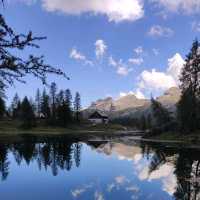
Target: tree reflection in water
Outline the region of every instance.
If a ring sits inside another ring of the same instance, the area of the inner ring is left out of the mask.
[[[38,166],[40,170],[45,169],[51,168],[52,173],[55,177],[58,173],[59,169],[64,170],[68,170],[68,171],[72,168],[73,164],[77,167],[81,166],[80,165],[82,144],[78,143],[70,142],[67,140],[62,139],[58,140],[52,139],[46,139],[42,142],[40,142],[35,138],[24,138],[21,142],[12,144],[12,143],[7,144],[3,143],[0,143],[0,174],[2,180],[6,180],[9,173],[9,169],[8,152],[11,152],[13,155],[17,164],[21,165],[24,160],[28,166],[32,161],[37,161]]]
[[[25,162],[28,166],[33,162],[37,162],[39,170],[46,170],[50,168],[54,176],[58,175],[59,170],[70,170],[74,167],[79,167],[81,163],[81,159],[82,143],[62,137],[39,139],[35,137],[24,137],[18,142],[0,142],[0,175],[3,182],[9,176],[9,167],[10,163],[8,157],[10,153],[13,155],[16,162],[19,166]],[[194,149],[188,149],[176,146],[172,147],[150,143],[132,143],[129,141],[120,143],[128,147],[126,150],[130,149],[135,146],[140,149],[144,158],[149,160],[148,171],[149,176],[166,164],[170,164],[173,168],[173,172],[176,177],[175,191],[173,195],[176,200],[199,200],[200,198],[200,150]],[[114,142],[103,142],[88,142],[86,143],[94,149],[107,148],[102,152],[111,155]],[[127,155],[131,156],[130,151]]]
[[[174,194],[174,198],[177,200],[199,200],[200,198],[200,150],[180,148],[171,148],[153,144],[149,144],[143,145],[145,144],[141,145],[141,146],[143,150],[143,154],[146,154],[149,158],[150,156],[148,155],[152,154],[151,159],[149,166],[149,174],[158,169],[167,162],[171,163],[173,164],[175,169],[174,174],[175,174],[177,179],[177,183],[176,190]]]

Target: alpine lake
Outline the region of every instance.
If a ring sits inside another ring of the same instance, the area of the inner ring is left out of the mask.
[[[40,137],[22,135],[16,138],[6,137],[0,138],[0,195],[2,200],[84,200],[169,200],[200,200],[200,148],[196,147],[185,147],[185,145],[175,144],[144,142],[133,137],[98,137],[85,140],[61,135],[59,136],[50,136]]]

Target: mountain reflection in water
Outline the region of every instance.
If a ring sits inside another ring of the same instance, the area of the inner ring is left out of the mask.
[[[106,140],[79,142],[81,141],[74,141],[64,137],[48,137],[44,138],[30,137],[23,137],[18,141],[9,141],[5,140],[0,142],[0,174],[2,182],[0,189],[1,197],[5,200],[24,199],[41,199],[93,199],[98,200],[115,199],[144,199],[161,200],[165,199],[188,200],[200,200],[200,150],[196,149],[188,149],[170,145],[166,146],[160,144],[137,142],[130,138],[125,140],[120,138],[107,141]]]

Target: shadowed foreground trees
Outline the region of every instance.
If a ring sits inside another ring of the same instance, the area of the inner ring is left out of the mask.
[[[182,93],[181,99],[178,105],[178,120],[181,131],[189,133],[198,130],[200,127],[200,122],[199,124],[200,116],[200,44],[198,40],[195,40],[193,44],[189,54],[187,55],[186,62],[183,68],[180,79],[181,83],[181,86],[180,86]]]

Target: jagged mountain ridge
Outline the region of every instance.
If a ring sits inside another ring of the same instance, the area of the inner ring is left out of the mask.
[[[87,113],[91,113],[92,111],[97,110],[103,111],[110,115],[112,118],[125,117],[129,117],[138,116],[138,117],[144,113],[148,113],[151,104],[149,99],[139,99],[133,94],[129,94],[129,95],[116,99],[116,100],[111,97],[109,97],[105,99],[101,99],[94,102],[86,109]],[[180,89],[175,87],[171,87],[173,88],[168,89],[164,94],[156,98],[156,99],[166,107],[172,111],[174,111],[176,103],[179,101],[181,94]]]

